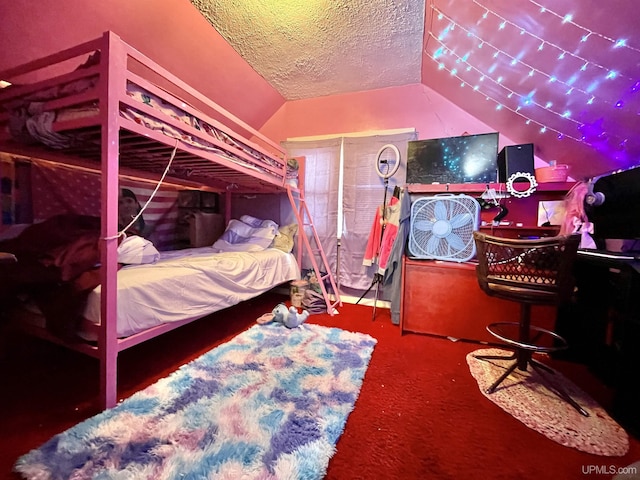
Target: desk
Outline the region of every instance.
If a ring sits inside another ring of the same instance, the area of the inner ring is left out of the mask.
[[[637,388],[637,377],[640,370],[640,280],[640,274],[633,263],[614,259],[606,260],[578,256],[575,267],[577,293],[574,303],[561,313],[558,322],[558,331],[569,343],[569,358],[585,364],[603,381],[614,389],[612,415],[626,428],[640,435],[640,395]]]
[[[402,334],[410,332],[489,342],[496,342],[495,338],[487,332],[486,326],[491,323],[519,321],[520,309],[518,303],[496,298],[490,297],[481,290],[477,282],[474,262],[457,263],[434,260],[417,260],[403,257],[402,292],[400,314],[400,325]],[[532,324],[551,330],[555,327],[556,311],[555,307],[545,306],[532,306]]]

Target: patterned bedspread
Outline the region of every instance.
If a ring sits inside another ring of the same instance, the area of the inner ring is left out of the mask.
[[[185,143],[191,146],[215,153],[237,164],[273,176],[279,176],[266,166],[280,168],[277,162],[222,130],[192,115],[129,81],[127,87],[127,95],[138,102],[159,112],[158,116],[149,115],[138,109],[123,105],[120,112],[123,117]],[[99,112],[97,102],[90,102],[82,105],[51,110],[44,110],[45,102],[83,93],[96,87],[98,76],[91,76],[38,91],[11,102],[4,107],[11,112],[9,127],[12,137],[24,143],[41,143],[53,149],[66,149],[84,145],[95,140],[85,133],[72,131],[59,132],[54,130],[54,125],[81,118],[96,116]],[[233,148],[225,149],[161,120],[161,116],[166,116],[206,134],[206,136]],[[286,179],[297,178],[297,169],[287,165]],[[254,159],[250,161],[237,154],[234,150],[238,150]]]

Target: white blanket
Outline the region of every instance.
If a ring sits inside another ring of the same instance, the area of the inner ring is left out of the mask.
[[[154,264],[124,266],[118,273],[117,305],[118,337],[126,337],[162,323],[199,318],[256,296],[282,283],[299,278],[300,270],[293,255],[273,248],[255,252],[238,252],[214,253],[210,246],[161,253],[161,259]],[[100,324],[100,287],[97,287],[89,296],[83,316],[93,324]],[[86,331],[82,335],[86,340],[95,340],[95,332]]]

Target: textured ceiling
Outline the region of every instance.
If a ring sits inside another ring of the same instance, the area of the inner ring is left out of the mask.
[[[288,100],[292,100],[416,83],[421,80],[422,50],[425,6],[423,0],[241,0],[191,0],[213,26],[248,63]]]
[[[635,0],[426,0],[321,0],[190,0],[228,42],[260,74],[289,101],[421,82],[516,143],[534,143],[539,159],[569,164],[573,178],[586,178],[640,164],[640,31]]]

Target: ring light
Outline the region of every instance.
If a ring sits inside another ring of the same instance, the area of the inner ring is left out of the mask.
[[[400,165],[400,153],[398,148],[392,144],[386,144],[378,152],[376,156],[376,162],[375,166],[378,176],[386,180],[394,175],[397,171]]]

